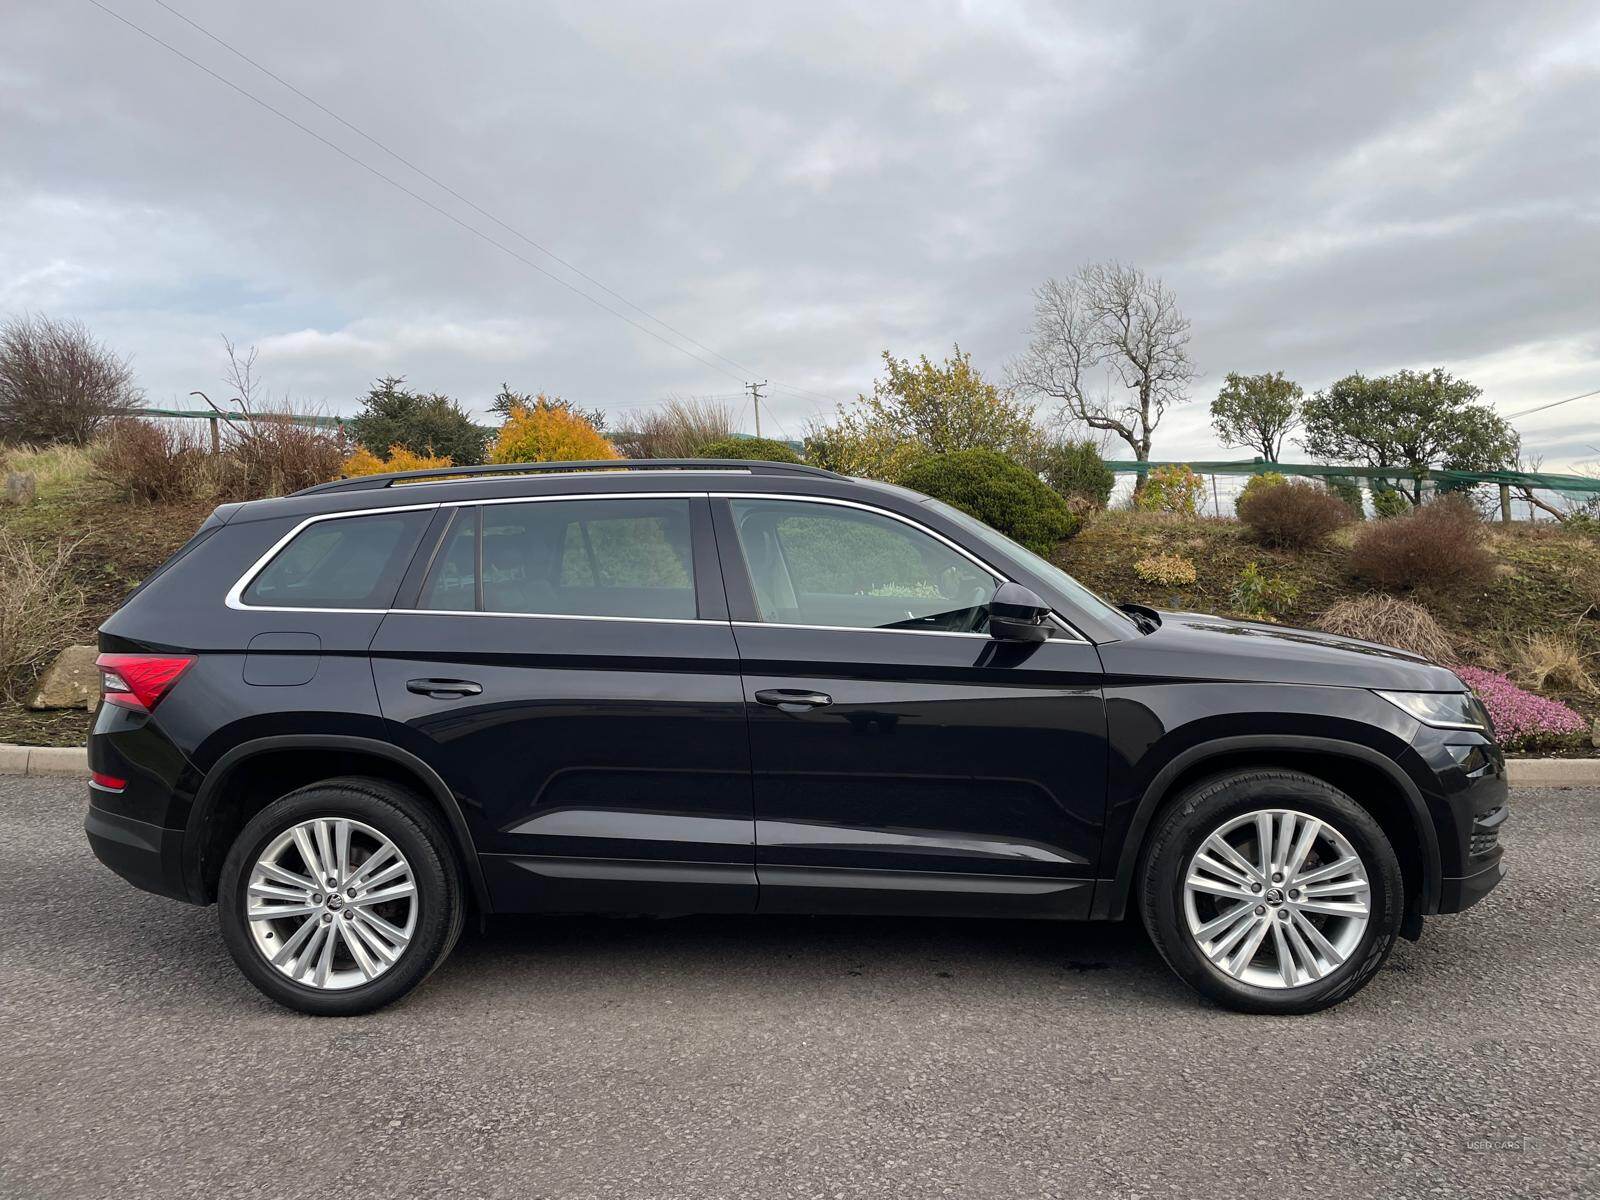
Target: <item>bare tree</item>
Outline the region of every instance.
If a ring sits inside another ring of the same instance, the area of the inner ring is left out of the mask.
[[[0,327],[0,442],[47,444],[87,444],[102,425],[120,410],[137,406],[141,398],[127,360],[119,359],[79,322],[55,320],[39,314],[12,318]]]
[[[1065,281],[1050,278],[1036,291],[1035,317],[1029,349],[1010,369],[1017,388],[1060,401],[1063,418],[1098,431],[1106,431],[1126,442],[1139,462],[1148,461],[1153,433],[1169,406],[1183,399],[1197,372],[1187,356],[1190,322],[1180,313],[1173,295],[1161,282],[1132,267],[1113,262],[1087,265]]]

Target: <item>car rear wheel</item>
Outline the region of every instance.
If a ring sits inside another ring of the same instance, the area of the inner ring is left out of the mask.
[[[460,934],[464,914],[463,894],[451,847],[427,806],[413,794],[377,779],[334,779],[304,788],[273,802],[245,826],[225,859],[219,891],[219,916],[225,942],[244,975],[268,996],[296,1010],[321,1015],[353,1015],[378,1008],[408,993],[444,960]]]
[[[1368,983],[1391,951],[1403,917],[1403,885],[1394,849],[1376,820],[1343,792],[1316,778],[1290,771],[1243,771],[1209,780],[1183,794],[1160,820],[1146,856],[1141,882],[1140,906],[1152,940],[1169,965],[1197,990],[1232,1008],[1250,1012],[1291,1014],[1315,1011],[1341,1001]]]

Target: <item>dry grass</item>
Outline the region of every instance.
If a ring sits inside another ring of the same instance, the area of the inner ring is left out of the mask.
[[[1314,627],[1325,632],[1391,646],[1412,652],[1435,662],[1448,663],[1456,660],[1457,654],[1453,642],[1440,624],[1427,610],[1416,604],[1378,593],[1374,593],[1341,601],[1333,605],[1316,619]]]
[[[1586,665],[1587,655],[1568,637],[1549,633],[1534,635],[1514,645],[1514,674],[1518,680],[1537,690],[1557,689],[1569,692],[1596,693],[1596,685]]]
[[[731,436],[736,430],[737,412],[733,406],[724,402],[694,398],[674,398],[668,400],[661,409],[644,415],[636,430],[616,434],[613,441],[628,458],[697,458],[704,446]]]
[[[93,466],[91,452],[80,446],[64,444],[44,447],[34,447],[25,445],[0,448],[0,473],[12,473],[33,474],[39,490],[75,485],[87,480],[92,476]]]
[[[189,427],[134,418],[119,418],[110,423],[106,434],[93,450],[93,468],[96,476],[110,484],[124,499],[146,503],[173,503],[203,498],[214,489],[211,456],[199,431]]]
[[[85,592],[70,578],[68,565],[75,544],[59,541],[52,551],[35,551],[20,537],[0,527],[0,580],[6,581],[0,591],[0,692],[15,700],[54,654],[69,643],[82,618],[85,606]]]

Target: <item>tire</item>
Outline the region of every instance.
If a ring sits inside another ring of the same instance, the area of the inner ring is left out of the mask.
[[[1259,769],[1223,774],[1189,788],[1159,817],[1136,880],[1141,914],[1156,949],[1180,978],[1217,1003],[1245,1013],[1292,1015],[1319,1011],[1352,996],[1375,975],[1392,949],[1404,916],[1404,885],[1394,848],[1376,820],[1345,793],[1317,778],[1287,770]],[[1304,865],[1291,874],[1271,868],[1291,867],[1301,837],[1312,839]],[[1217,833],[1242,864],[1209,839]],[[1272,814],[1264,837],[1258,814]],[[1265,858],[1256,857],[1263,842],[1274,848]],[[1359,865],[1341,867],[1353,852]]]
[[[466,908],[460,871],[450,839],[428,806],[413,793],[382,780],[352,777],[331,779],[296,790],[270,804],[247,823],[230,848],[222,868],[218,895],[219,921],[224,942],[242,973],[264,994],[291,1009],[320,1016],[350,1016],[373,1011],[405,996],[445,960],[461,934]],[[326,857],[335,876],[341,847],[346,868],[337,888],[326,889],[310,868]],[[307,895],[299,879],[307,879],[322,890]]]

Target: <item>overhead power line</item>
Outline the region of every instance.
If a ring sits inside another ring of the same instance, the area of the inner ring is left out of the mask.
[[[596,287],[622,304],[690,344],[743,373],[754,374],[752,369],[722,354],[659,318],[483,207],[453,187],[311,96],[163,0],[153,0],[156,4],[238,58],[291,92],[491,222]]]
[[[733,372],[672,341],[593,296],[348,151],[265,100],[225,77],[97,0],[87,0],[90,4],[207,75],[316,140],[344,158],[470,233],[632,327],[707,367],[743,384],[744,376]]]
[[[1579,400],[1600,395],[1600,388],[1579,395],[1543,404],[1506,415],[1508,419],[1513,419],[1543,411]]]

